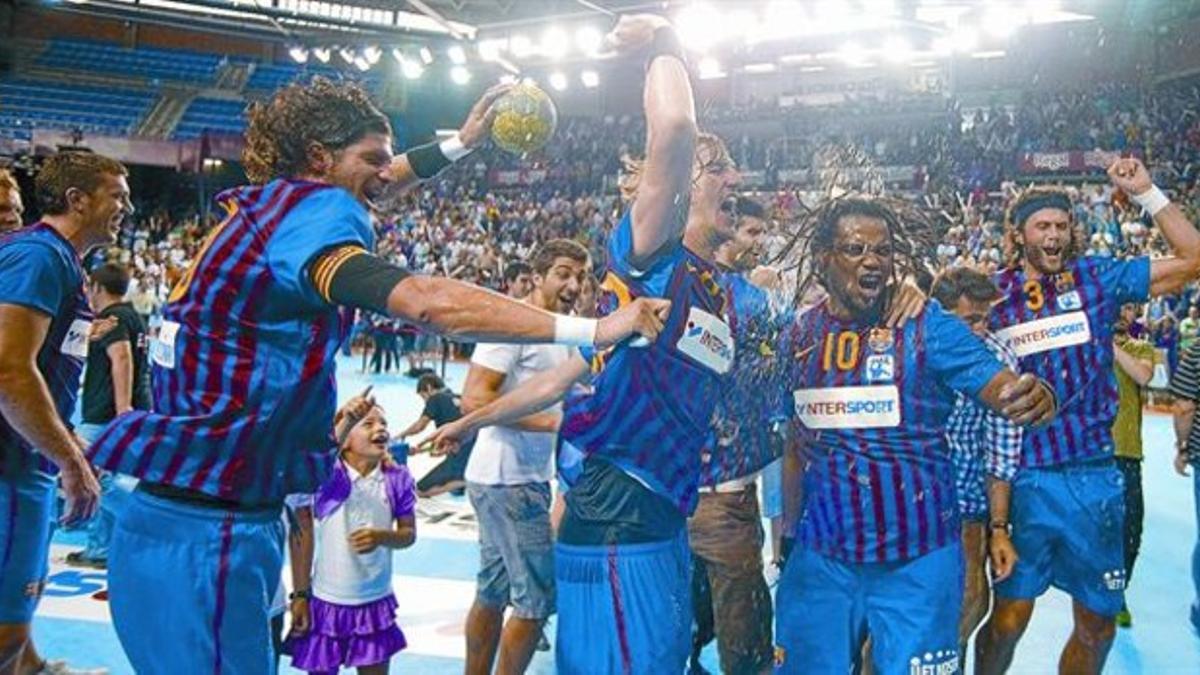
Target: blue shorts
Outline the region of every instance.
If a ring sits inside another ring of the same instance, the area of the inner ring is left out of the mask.
[[[55,476],[31,467],[15,469],[0,478],[0,623],[25,624],[30,622],[38,604],[48,571],[48,559],[53,515],[55,511]]]
[[[280,508],[235,513],[158,498],[139,490],[132,494],[125,508],[118,514],[109,556],[108,576],[111,614],[120,642],[134,670],[143,675],[210,675],[276,672],[270,625],[270,606],[281,577],[283,530]]]
[[[911,672],[957,672],[958,625],[963,593],[963,566],[961,545],[955,543],[909,561],[894,563],[848,564],[809,550],[796,550],[789,559],[778,585],[776,601],[776,673],[847,673],[860,659],[861,646],[868,633],[872,638],[872,662],[880,675],[907,675]]]
[[[527,619],[546,619],[555,612],[554,556],[553,541],[549,515],[551,499],[549,483],[530,483],[515,485],[486,485],[467,482],[467,493],[478,518],[481,564],[477,579],[477,600],[487,607],[500,608],[512,605],[514,616]]]
[[[681,531],[674,539],[649,543],[601,546],[555,545],[555,560],[558,601],[556,668],[560,675],[682,673],[691,650],[690,554],[685,531]]]
[[[1115,616],[1123,607],[1125,582],[1123,533],[1125,513],[1122,474],[1111,461],[1037,469],[1021,469],[1013,480],[1010,519],[1013,525],[1012,541],[1019,556],[1013,574],[995,587],[996,596],[1007,599],[1036,599],[1051,586],[1061,589],[1092,612],[1107,617]]]
[[[762,514],[764,518],[771,519],[782,516],[783,510],[783,490],[782,485],[783,459],[779,458],[767,465],[762,472]]]

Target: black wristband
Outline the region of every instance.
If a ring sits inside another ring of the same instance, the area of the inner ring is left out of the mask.
[[[289,600],[293,600],[302,599],[307,600],[311,599],[312,595],[310,590],[298,590],[290,593],[289,596]]]
[[[388,314],[388,298],[393,288],[401,281],[410,275],[407,271],[372,254],[359,254],[345,260],[334,272],[329,284],[329,300],[336,304],[365,309],[382,314]]]
[[[687,65],[686,53],[673,27],[665,26],[655,30],[650,53],[646,62],[647,69],[655,59],[662,56],[668,56],[677,58]]]
[[[435,176],[452,163],[450,159],[443,153],[439,144],[435,142],[417,147],[407,151],[405,154],[415,174],[422,179],[427,179]]]

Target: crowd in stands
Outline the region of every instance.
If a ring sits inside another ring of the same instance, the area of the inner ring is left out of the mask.
[[[1003,224],[1006,201],[1023,183],[1013,163],[1013,152],[1097,148],[1139,152],[1147,157],[1159,183],[1169,188],[1191,218],[1200,223],[1200,187],[1196,182],[1200,156],[1200,90],[1194,81],[1150,92],[1116,84],[1100,85],[1086,92],[1029,95],[1017,106],[975,109],[968,119],[951,107],[941,113],[957,120],[914,129],[898,127],[886,132],[818,135],[789,147],[790,163],[804,163],[804,149],[831,142],[851,145],[870,163],[922,162],[930,173],[910,187],[913,199],[923,199],[940,213],[939,245],[931,254],[940,266],[969,265],[991,270],[1004,263]],[[504,291],[502,272],[509,263],[526,258],[539,242],[564,236],[588,245],[596,259],[603,259],[603,244],[620,215],[621,203],[606,178],[617,175],[622,157],[641,148],[644,131],[636,118],[610,116],[593,120],[563,119],[551,144],[535,156],[519,158],[491,148],[477,153],[418,191],[387,200],[378,225],[378,250],[405,267],[424,273],[445,275]],[[193,256],[212,222],[155,211],[138,213],[138,221],[127,229],[121,247],[107,254],[134,268],[133,302],[150,318]],[[1165,246],[1142,213],[1097,174],[1093,180],[1068,184],[1089,254],[1116,256],[1164,252]],[[1194,289],[1182,297],[1159,299],[1148,309],[1146,331],[1173,354],[1200,329],[1197,321],[1186,321],[1200,297]],[[783,186],[760,195],[781,223],[795,217],[800,201],[812,202],[811,187]],[[762,160],[773,161],[770,147],[744,137],[726,139],[738,164],[754,171]],[[543,170],[546,176],[532,186],[488,187],[492,171]],[[399,325],[385,326],[409,346],[412,330]]]

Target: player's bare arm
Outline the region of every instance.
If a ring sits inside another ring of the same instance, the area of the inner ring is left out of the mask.
[[[468,372],[462,395],[462,411],[468,414],[484,406],[501,397],[501,389],[507,376],[505,372],[500,372],[473,362]],[[557,412],[547,411],[534,414],[517,420],[507,425],[514,429],[533,432],[556,432],[562,416]]]
[[[331,248],[310,265],[310,279],[318,293],[329,302],[373,311],[404,319],[427,331],[466,341],[522,343],[552,343],[606,347],[638,334],[652,340],[657,337],[669,312],[670,302],[662,299],[640,298],[602,319],[588,319],[554,314],[481,287],[446,278],[414,275],[356,246]]]
[[[644,162],[632,210],[632,247],[630,263],[641,270],[660,251],[681,239],[687,219],[696,141],[698,133],[692,88],[681,50],[672,51],[678,42],[668,21],[662,17],[653,15],[632,15],[622,17],[606,39],[616,52],[628,54],[650,49],[652,54],[645,78],[643,101],[647,130]]]
[[[452,452],[479,429],[488,426],[505,425],[542,410],[562,400],[574,384],[584,381],[590,373],[589,364],[578,354],[574,354],[571,359],[555,368],[538,373],[515,389],[453,422],[439,428],[426,442],[442,451]]]
[[[1174,256],[1152,260],[1150,270],[1150,295],[1170,294],[1182,290],[1184,286],[1200,277],[1200,233],[1184,214],[1178,205],[1171,203],[1153,183],[1149,173],[1144,164],[1136,158],[1126,158],[1115,161],[1107,171],[1114,185],[1125,191],[1136,202],[1149,212],[1171,249]]]
[[[51,317],[29,308],[10,304],[0,304],[0,350],[0,412],[19,434],[56,464],[62,472],[62,480],[68,503],[62,522],[67,523],[89,518],[97,508],[100,488],[81,447],[60,419],[46,383],[37,368],[37,355],[47,335],[51,322]]]
[[[487,139],[496,113],[494,105],[512,86],[500,83],[486,91],[472,108],[466,120],[455,136],[437,143],[433,143],[413,148],[394,158],[387,170],[394,189],[405,191],[438,174],[442,169],[484,143]]]

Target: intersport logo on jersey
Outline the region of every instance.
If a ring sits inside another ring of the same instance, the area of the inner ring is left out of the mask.
[[[836,387],[798,390],[794,392],[796,411],[802,422],[810,429],[865,428],[897,427],[900,422],[900,400],[898,388],[894,385]]]
[[[1091,338],[1090,325],[1086,314],[1080,310],[1015,325],[996,332],[996,336],[1020,357],[1066,347],[1088,343]]]

